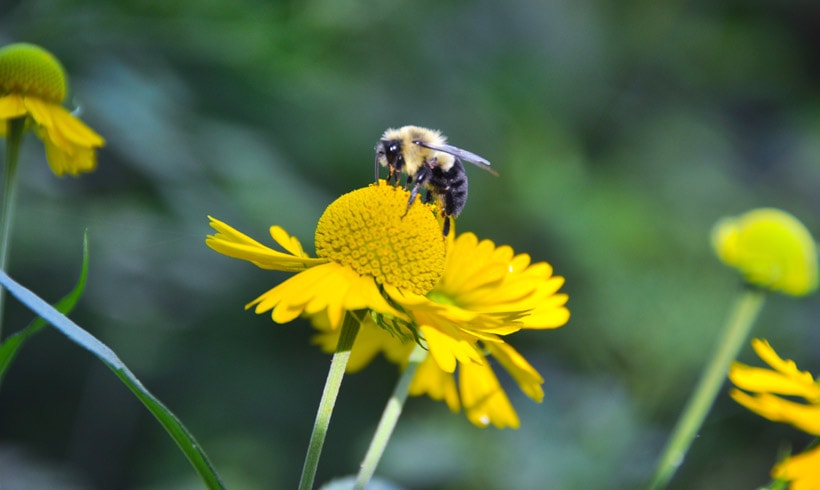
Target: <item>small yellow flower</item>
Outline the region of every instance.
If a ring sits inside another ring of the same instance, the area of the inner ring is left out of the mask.
[[[397,294],[419,295],[427,293],[439,279],[444,267],[445,246],[440,226],[432,207],[417,201],[407,210],[409,192],[382,183],[345,194],[328,206],[317,224],[315,242],[318,258],[312,258],[305,253],[299,241],[277,226],[270,227],[271,238],[286,251],[281,253],[262,244],[212,217],[210,224],[218,233],[207,237],[206,244],[219,253],[248,261],[262,268],[299,273],[253,300],[247,307],[255,306],[255,313],[269,312],[276,323],[286,323],[302,315],[311,317],[326,315],[330,326],[335,329],[339,327],[345,311],[369,310],[407,322],[407,316],[390,304],[383,290],[389,287]]]
[[[510,246],[497,247],[489,240],[479,241],[473,233],[466,233],[449,239],[445,271],[439,283],[423,297],[394,292],[390,296],[412,319],[430,353],[420,365],[410,386],[410,395],[429,395],[433,400],[443,400],[454,413],[463,407],[468,420],[480,427],[493,426],[517,428],[520,424],[516,413],[495,374],[489,358],[508,372],[526,395],[539,403],[543,398],[543,377],[516,351],[501,338],[522,329],[547,329],[560,327],[569,320],[569,311],[566,307],[567,295],[557,293],[563,283],[563,278],[552,274],[552,268],[544,262],[533,264],[527,254],[515,255]],[[351,353],[349,370],[360,369],[381,351],[391,361],[404,366],[413,348],[412,343],[388,334],[371,320],[364,323]],[[338,330],[332,330],[320,319],[314,317],[314,324],[321,332],[313,339],[327,352],[332,352],[338,340]]]
[[[730,394],[737,402],[752,411],[772,421],[787,423],[807,433],[820,437],[820,379],[816,379],[808,372],[799,370],[793,360],[784,360],[777,354],[766,340],[754,339],[751,344],[759,357],[769,365],[771,369],[754,367],[735,362],[729,371],[729,378],[737,388],[732,390]],[[790,481],[792,490],[815,489],[820,488],[820,448],[815,448],[801,454],[789,457],[774,467],[772,471],[772,477],[782,480]],[[795,400],[802,398],[803,402]]]
[[[15,119],[26,118],[26,122],[32,125],[35,132],[44,143],[47,159],[52,170],[58,177],[65,174],[76,175],[82,172],[90,172],[96,168],[95,148],[104,146],[104,139],[61,106],[67,92],[67,83],[63,68],[55,57],[41,47],[32,44],[18,43],[0,48],[0,136],[5,136],[10,122]]]
[[[816,290],[818,282],[817,248],[812,236],[802,223],[789,213],[774,208],[760,208],[737,217],[725,218],[717,223],[712,232],[712,244],[721,261],[739,270],[748,283],[796,296],[806,295]]]

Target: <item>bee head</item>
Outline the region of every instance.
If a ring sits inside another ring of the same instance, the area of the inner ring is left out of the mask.
[[[388,167],[396,171],[401,171],[404,167],[404,158],[402,152],[401,140],[380,140],[375,147],[376,155],[376,160],[381,166]]]

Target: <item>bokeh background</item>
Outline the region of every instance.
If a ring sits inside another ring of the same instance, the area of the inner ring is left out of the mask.
[[[244,304],[286,277],[214,253],[203,244],[210,214],[264,241],[270,224],[280,224],[311,248],[313,228],[324,207],[339,195],[373,181],[373,146],[384,129],[411,123],[443,129],[452,143],[491,159],[501,178],[469,168],[472,195],[457,226],[550,262],[565,279],[573,319],[561,330],[516,335],[510,339],[546,377],[544,403],[535,405],[505,379],[522,424],[519,430],[478,429],[429,398],[410,399],[378,473],[405,489],[539,489],[638,488],[643,485],[741,287],[735,274],[718,263],[709,248],[709,231],[718,218],[766,205],[789,210],[820,235],[820,5],[811,0],[653,2],[535,1],[182,1],[2,0],[0,10],[0,44],[34,41],[55,53],[71,75],[71,104],[107,141],[94,174],[57,180],[47,169],[41,144],[31,135],[25,142],[11,274],[52,302],[72,288],[80,268],[83,233],[89,234],[91,258],[88,289],[73,318],[114,349],[147,386],[179,416],[200,441],[230,489],[295,488],[329,359],[310,343],[311,329],[303,322],[282,326],[243,310]],[[2,489],[199,489],[199,479],[160,426],[103,365],[59,334],[47,329],[27,343],[0,389],[0,485]],[[764,484],[780,450],[790,444],[799,452],[810,439],[789,427],[770,423],[733,403],[724,389],[671,488],[742,489]],[[355,472],[398,372],[381,358],[363,372],[346,378],[319,469],[318,482]],[[820,301],[771,296],[754,331],[804,368],[820,374]],[[12,301],[7,312],[4,335],[23,327],[31,316]],[[741,356],[748,363],[759,363],[747,346]]]

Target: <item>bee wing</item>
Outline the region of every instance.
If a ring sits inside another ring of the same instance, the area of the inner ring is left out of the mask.
[[[497,172],[490,168],[490,162],[484,158],[478,155],[463,149],[447,144],[437,145],[433,145],[417,140],[413,142],[420,146],[430,149],[450,154],[463,161],[471,163],[489,172],[498,178],[499,174]]]

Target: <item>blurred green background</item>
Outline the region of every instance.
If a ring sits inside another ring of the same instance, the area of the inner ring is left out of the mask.
[[[73,318],[113,348],[151,390],[177,414],[197,437],[231,489],[295,488],[329,359],[309,343],[312,331],[303,321],[282,327],[243,309],[244,304],[286,277],[214,253],[203,245],[210,214],[265,242],[269,224],[281,224],[312,250],[314,224],[333,198],[373,180],[373,146],[384,129],[412,123],[444,130],[452,143],[489,158],[502,177],[470,169],[471,198],[457,226],[551,263],[566,282],[572,319],[560,330],[518,334],[510,339],[545,376],[545,402],[535,405],[504,378],[522,423],[519,430],[478,429],[427,398],[411,399],[377,473],[406,489],[539,489],[637,488],[643,485],[741,287],[735,273],[717,263],[708,244],[709,229],[718,218],[765,205],[789,210],[820,235],[820,5],[812,0],[695,2],[491,1],[136,1],[4,0],[0,9],[0,44],[23,41],[40,44],[58,56],[71,76],[71,105],[82,107],[84,120],[108,139],[95,174],[57,180],[47,168],[41,144],[31,135],[25,140],[11,275],[52,302],[71,288],[80,269],[82,234],[89,231],[91,255],[89,287]],[[53,330],[46,330],[28,342],[0,389],[0,488],[199,489],[199,479],[160,426],[104,366]],[[810,437],[752,414],[730,400],[723,391],[671,488],[738,489],[763,485],[784,443],[801,450]],[[355,472],[398,372],[381,358],[363,372],[346,378],[319,469],[318,482]],[[820,374],[820,300],[773,296],[754,331],[803,368]],[[10,300],[4,335],[21,328],[31,316]],[[747,346],[741,359],[759,363]]]

